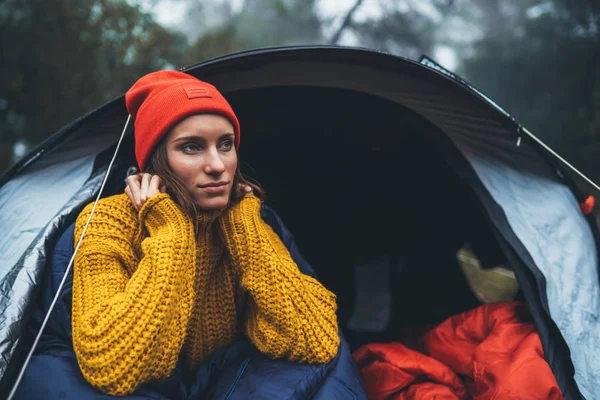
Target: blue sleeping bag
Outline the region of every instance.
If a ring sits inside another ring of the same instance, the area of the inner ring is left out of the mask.
[[[347,344],[340,331],[341,345],[335,358],[327,364],[311,365],[271,359],[262,354],[246,339],[240,339],[228,347],[215,352],[201,365],[193,371],[187,371],[180,360],[172,375],[164,381],[145,384],[125,399],[215,399],[223,400],[246,399],[367,399],[363,384]],[[97,399],[111,399],[116,397],[104,394],[91,387],[82,376],[72,347],[71,326],[71,296],[72,272],[68,278],[16,394],[15,399],[58,399],[62,400]],[[60,237],[52,254],[51,267],[45,273],[40,302],[33,316],[29,334],[33,337],[37,333],[48,310],[73,253],[74,241],[74,223]],[[315,277],[315,272],[297,249],[293,237],[273,210],[264,205],[261,212],[263,218],[281,238],[301,271]]]

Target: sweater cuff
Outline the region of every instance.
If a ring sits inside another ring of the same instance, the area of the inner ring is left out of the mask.
[[[219,220],[222,234],[226,245],[232,257],[238,264],[242,263],[241,257],[243,253],[247,252],[250,240],[257,240],[259,235],[261,215],[260,214],[261,200],[255,196],[247,196],[238,203],[226,211]]]
[[[260,216],[260,212],[262,201],[257,197],[253,195],[248,195],[241,200],[234,206],[230,209],[229,213],[232,219],[237,220],[244,218],[248,218],[256,216]]]
[[[152,236],[164,228],[169,229],[175,227],[181,227],[187,225],[191,226],[191,222],[173,201],[167,193],[160,193],[146,201],[139,212],[139,222],[144,225]]]
[[[240,234],[247,234],[255,229],[253,222],[256,218],[260,219],[261,200],[255,196],[247,196],[235,205],[226,211],[220,220],[222,230],[226,237],[226,239],[233,240]]]

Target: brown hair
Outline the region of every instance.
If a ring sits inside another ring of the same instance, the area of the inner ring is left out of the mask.
[[[184,182],[172,171],[168,163],[166,141],[162,140],[155,148],[144,172],[160,176],[165,182],[166,191],[180,208],[196,222],[199,211],[193,201],[185,186]],[[235,173],[232,191],[230,201],[230,206],[234,205],[240,201],[246,193],[242,190],[239,190],[240,187],[250,186],[252,188],[254,195],[262,199],[265,199],[265,193],[258,183],[252,181],[245,177],[241,170],[239,158],[238,159],[238,165]]]

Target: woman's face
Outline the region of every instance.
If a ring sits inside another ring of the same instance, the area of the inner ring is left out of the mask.
[[[195,204],[201,211],[214,211],[226,207],[229,201],[237,165],[237,154],[234,145],[234,129],[229,120],[222,116],[214,114],[198,114],[186,118],[175,125],[167,137],[167,156],[169,165],[173,172],[183,181]]]

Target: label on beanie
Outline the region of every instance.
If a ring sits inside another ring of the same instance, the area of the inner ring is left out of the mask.
[[[208,88],[196,87],[189,87],[184,89],[188,97],[188,99],[203,98],[212,98],[212,96]]]

